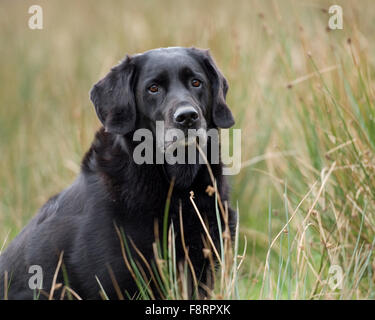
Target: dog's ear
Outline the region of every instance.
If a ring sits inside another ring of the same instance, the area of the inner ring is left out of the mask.
[[[228,89],[228,85],[227,81],[216,65],[215,62],[209,52],[209,50],[204,50],[195,48],[191,48],[193,53],[204,67],[211,83],[212,91],[212,116],[213,122],[217,127],[222,128],[229,128],[233,126],[235,122],[232,114],[226,102],[226,96]]]
[[[110,72],[102,79],[94,85],[90,92],[90,98],[94,105],[98,117],[107,132],[123,135],[127,134],[135,129],[136,113],[135,99],[133,89],[133,82],[135,71],[135,65],[131,57],[127,56],[124,60],[110,70]]]

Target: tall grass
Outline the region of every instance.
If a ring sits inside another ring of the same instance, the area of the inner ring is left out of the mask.
[[[205,244],[204,253],[209,262],[208,267],[208,280],[205,284],[199,281],[200,270],[195,270],[189,255],[189,249],[185,243],[185,235],[182,214],[182,208],[180,207],[179,221],[180,227],[180,239],[177,239],[173,223],[163,227],[164,231],[168,230],[168,240],[166,244],[161,244],[158,233],[159,228],[155,225],[155,240],[153,244],[155,261],[147,261],[141,252],[131,240],[127,238],[123,231],[116,227],[123,250],[123,258],[126,265],[137,285],[139,291],[136,296],[127,295],[131,299],[182,299],[230,299],[239,298],[238,291],[238,274],[245,255],[238,255],[238,228],[232,243],[229,231],[228,220],[228,208],[226,203],[223,211],[219,212],[219,204],[216,209],[217,222],[220,233],[220,246],[216,247],[195,203],[193,194],[191,194],[190,199],[205,230],[204,239]],[[181,241],[186,257],[180,262],[176,257],[176,241]],[[131,253],[129,242],[135,250],[136,254]],[[217,196],[216,200],[220,205],[220,209],[224,207]],[[106,297],[105,291],[101,288],[104,297]],[[119,295],[119,299],[124,298]]]
[[[7,245],[48,197],[70,184],[79,170],[80,160],[99,124],[88,98],[89,88],[127,53],[141,52],[155,47],[181,45],[209,48],[229,82],[228,102],[242,131],[242,169],[239,175],[231,177],[232,205],[241,213],[237,250],[232,250],[230,268],[216,270],[218,279],[212,297],[251,299],[374,299],[374,264],[375,157],[374,56],[374,3],[370,1],[338,1],[344,12],[344,30],[327,30],[329,1],[304,2],[295,0],[275,1],[192,1],[188,2],[152,0],[147,1],[63,2],[39,1],[44,10],[44,29],[38,32],[27,29],[28,7],[34,3],[4,1],[0,2],[0,51],[2,59],[0,79],[0,248]],[[185,298],[186,290],[178,277],[167,277],[167,298]],[[169,253],[160,253],[161,261],[170,256],[168,275],[177,274],[178,264],[174,264],[171,228],[163,241],[169,243]],[[336,274],[334,265],[340,267],[343,275],[342,287],[333,289],[332,280]],[[232,268],[241,261],[245,242],[244,237],[247,241],[246,255],[240,269]],[[235,289],[225,293],[228,281],[236,281]]]

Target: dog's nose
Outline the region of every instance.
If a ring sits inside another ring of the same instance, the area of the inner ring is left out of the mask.
[[[194,125],[199,119],[199,115],[197,111],[191,106],[182,106],[184,107],[180,107],[175,111],[174,116],[174,122],[185,127],[190,127]]]

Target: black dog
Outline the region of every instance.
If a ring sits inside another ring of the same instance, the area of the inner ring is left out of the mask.
[[[162,227],[169,187],[174,183],[170,200],[168,225],[173,222],[176,236],[176,260],[184,260],[185,254],[181,244],[180,225],[180,210],[182,211],[185,240],[194,269],[201,283],[207,283],[208,258],[203,253],[204,245],[202,239],[204,230],[190,199],[190,191],[194,192],[194,200],[206,224],[215,245],[219,248],[219,236],[215,205],[215,196],[206,192],[207,187],[213,184],[206,164],[135,164],[132,154],[138,143],[132,140],[136,129],[145,128],[154,133],[156,120],[164,121],[166,128],[179,128],[185,132],[189,129],[229,128],[235,123],[225,100],[228,87],[227,82],[216,66],[208,51],[192,48],[175,48],[156,49],[126,58],[93,87],[90,96],[103,127],[98,131],[91,147],[83,159],[81,173],[71,186],[48,201],[31,221],[11,243],[0,257],[0,299],[6,290],[9,299],[32,299],[35,293],[29,286],[30,273],[29,267],[33,265],[41,266],[43,273],[43,291],[50,292],[58,262],[62,261],[55,283],[65,283],[84,299],[100,299],[98,278],[108,297],[114,300],[120,296],[113,283],[117,283],[124,297],[134,296],[139,290],[124,262],[123,251],[118,231],[122,230],[135,261],[139,257],[131,244],[130,239],[150,264],[154,257],[152,245],[155,240],[155,222]],[[217,188],[222,202],[228,201],[227,185],[222,174],[222,164],[211,164],[212,172],[217,184]],[[236,218],[234,211],[229,209],[229,224],[232,237],[235,230]],[[55,290],[55,297],[59,297],[61,291]],[[62,260],[58,259],[63,251]],[[4,290],[5,282],[9,286]]]

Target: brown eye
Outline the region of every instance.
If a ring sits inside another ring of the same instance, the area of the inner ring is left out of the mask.
[[[192,86],[196,87],[200,87],[201,83],[202,82],[196,79],[195,79],[191,81],[192,85]]]
[[[148,89],[150,92],[154,93],[158,92],[159,89],[157,85],[151,85]]]

